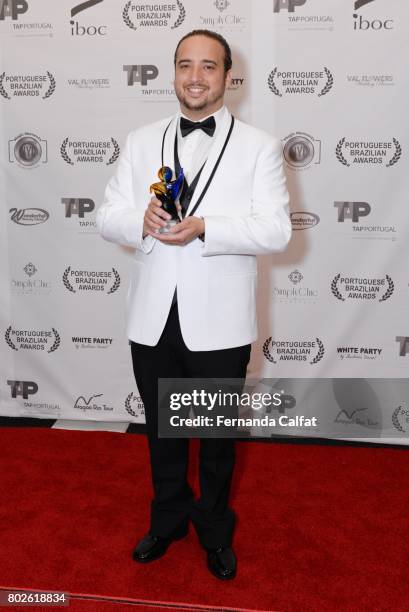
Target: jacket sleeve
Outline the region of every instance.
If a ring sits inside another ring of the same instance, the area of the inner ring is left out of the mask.
[[[270,138],[260,149],[256,163],[254,175],[251,202],[251,211],[249,215],[237,217],[209,215],[204,217],[205,225],[205,239],[201,253],[204,256],[231,254],[256,255],[283,251],[290,240],[291,234],[291,225],[289,217],[289,196],[286,186],[286,180],[283,170],[281,141]]]
[[[156,240],[151,236],[147,236],[143,240],[143,222],[144,212],[148,204],[141,200],[138,207],[135,197],[132,169],[133,165],[131,144],[132,134],[129,134],[119,159],[117,168],[115,173],[109,181],[105,191],[104,201],[98,210],[96,217],[96,221],[99,232],[105,240],[141,250],[146,253],[150,252]]]

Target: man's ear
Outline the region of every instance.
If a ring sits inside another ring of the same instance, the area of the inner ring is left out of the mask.
[[[231,84],[232,78],[232,71],[233,70],[229,69],[226,74],[225,77],[225,85],[227,89]]]

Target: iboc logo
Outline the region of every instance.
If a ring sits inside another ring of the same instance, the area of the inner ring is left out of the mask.
[[[274,12],[277,13],[281,11],[279,10],[286,10],[289,12],[294,12],[296,8],[305,5],[307,0],[274,0]]]
[[[20,15],[25,13],[28,9],[28,4],[26,0],[0,0],[0,20],[5,20],[6,18],[10,18],[13,20],[17,20]]]
[[[184,6],[180,0],[175,0],[175,3],[163,4],[136,4],[130,0],[125,5],[122,12],[123,22],[131,29],[136,30],[139,28],[149,28],[153,27],[158,28],[170,27],[170,29],[176,29],[184,22],[186,14]]]
[[[369,204],[365,202],[335,202],[334,207],[338,209],[338,222],[343,222],[347,219],[351,219],[353,223],[359,223],[360,217],[364,217],[370,215],[371,208]]]
[[[82,25],[72,19],[70,20],[71,28],[71,36],[105,36],[107,32],[107,25]],[[77,5],[71,9],[71,18],[72,18],[79,13],[98,4],[104,0],[88,0]]]
[[[394,28],[394,21],[391,19],[377,18],[373,19],[369,17],[368,19],[364,18],[361,14],[355,13],[353,15],[354,20],[353,27],[355,31],[368,31],[391,30]],[[376,0],[355,0],[354,7],[356,11],[365,6],[375,1]]]
[[[123,65],[123,69],[127,74],[127,85],[132,87],[135,83],[139,83],[143,86],[147,86],[148,82],[149,81],[157,78],[159,72],[157,67],[153,65]]]
[[[38,386],[36,382],[30,381],[7,380],[7,384],[11,387],[11,397],[16,399],[19,395],[24,399],[28,399],[29,395],[34,395],[38,390]]]

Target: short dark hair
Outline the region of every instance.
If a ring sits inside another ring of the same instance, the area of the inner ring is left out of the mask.
[[[229,45],[224,37],[218,33],[210,30],[204,29],[197,29],[193,30],[182,37],[179,41],[176,48],[174,56],[174,64],[176,68],[176,61],[178,49],[182,42],[188,38],[195,36],[205,36],[214,40],[218,41],[222,46],[224,50],[224,67],[225,73],[232,68],[232,61],[231,50]]]

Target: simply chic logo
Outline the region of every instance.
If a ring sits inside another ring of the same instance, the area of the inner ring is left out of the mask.
[[[391,277],[387,274],[383,277],[360,277],[344,276],[339,273],[334,278],[331,284],[331,291],[334,297],[341,301],[345,301],[350,299],[355,300],[361,300],[383,302],[390,298],[394,291],[394,283]]]
[[[290,283],[286,286],[273,286],[273,298],[283,303],[316,303],[318,296],[318,289],[310,287],[303,283],[304,277],[300,271],[296,269],[287,276]]]
[[[70,22],[71,28],[71,36],[81,37],[84,36],[88,36],[92,37],[97,36],[105,36],[107,33],[107,26],[105,25],[86,24],[86,25],[81,24],[73,19],[77,14],[95,6],[95,5],[100,4],[104,0],[88,0],[79,4],[78,4],[71,9],[71,18]]]
[[[154,28],[165,28],[176,29],[185,21],[186,13],[184,6],[180,0],[174,0],[176,2],[152,4],[146,4],[136,3],[131,0],[128,0],[124,6],[122,13],[122,17],[125,24],[132,30]]]
[[[29,169],[37,167],[42,163],[47,163],[47,141],[32,133],[25,132],[21,134],[9,141],[9,163],[16,163],[21,167],[25,169]]]
[[[20,278],[13,275],[11,278],[11,293],[19,295],[48,295],[51,291],[51,282],[47,279],[42,278],[37,275],[38,270],[32,262],[28,262],[22,269],[25,273],[26,277]]]
[[[382,17],[382,18],[377,17],[373,18],[373,16],[366,18],[358,12],[353,12],[353,27],[354,31],[382,31],[394,29],[394,20],[389,18]],[[379,4],[374,5],[375,0],[354,0],[354,9],[357,11],[368,5],[375,6],[375,11]],[[387,6],[388,3],[382,2],[382,6]]]
[[[307,12],[309,7],[313,7],[314,3],[309,0],[273,0],[273,10],[275,14],[283,15],[287,24],[288,30],[306,30],[310,29],[315,31],[320,30],[333,30],[334,24],[334,18],[332,14],[315,13]]]
[[[339,140],[335,150],[336,157],[340,163],[347,167],[368,165],[390,167],[396,164],[399,160],[402,153],[402,149],[398,140],[393,137],[391,141],[366,141],[350,140],[344,137]]]
[[[274,340],[270,336],[264,343],[262,348],[265,358],[270,362],[275,364],[279,361],[295,361],[308,362],[311,366],[321,361],[325,353],[324,343],[318,337],[314,340]]]
[[[0,95],[7,100],[17,97],[21,97],[26,98],[31,97],[41,97],[41,99],[48,99],[54,93],[56,86],[56,82],[54,76],[47,70],[45,74],[31,74],[27,75],[7,74],[4,71],[0,76]]]
[[[371,207],[369,203],[365,202],[351,201],[352,202],[335,201],[334,206],[337,210],[337,220],[339,224],[344,224],[348,225],[346,235],[355,239],[370,239],[387,240],[396,241],[397,228],[393,225],[369,224],[366,219],[371,213]]]
[[[287,136],[282,140],[283,146],[283,155],[289,169],[300,171],[301,170],[305,170],[316,164],[320,164],[321,160],[321,141],[306,133],[302,132],[296,132]]]
[[[51,331],[45,330],[17,330],[9,326],[5,333],[5,340],[8,346],[13,350],[18,351],[18,350],[45,351],[50,354],[59,348],[61,340],[58,331],[53,327]]]
[[[200,27],[207,28],[216,29],[223,32],[233,32],[242,31],[246,25],[246,18],[245,16],[234,11],[234,6],[237,0],[213,0],[212,4],[214,8],[212,12],[200,13],[199,20]],[[202,12],[206,8],[206,3],[202,3],[201,8]]]
[[[63,141],[60,148],[61,157],[67,164],[72,165],[76,163],[92,163],[97,164],[104,163],[111,166],[118,158],[120,153],[120,148],[118,142],[112,137],[108,140],[72,140],[67,136]]]
[[[120,276],[116,269],[114,268],[110,271],[78,270],[71,269],[71,266],[66,268],[63,274],[63,283],[67,290],[73,293],[80,292],[102,292],[108,294],[112,294],[116,292],[120,286],[121,281]]]
[[[334,79],[330,70],[325,66],[323,70],[285,71],[280,70],[275,66],[269,74],[267,81],[269,90],[278,97],[282,97],[289,94],[302,94],[315,95],[319,97],[326,95],[333,88]]]

